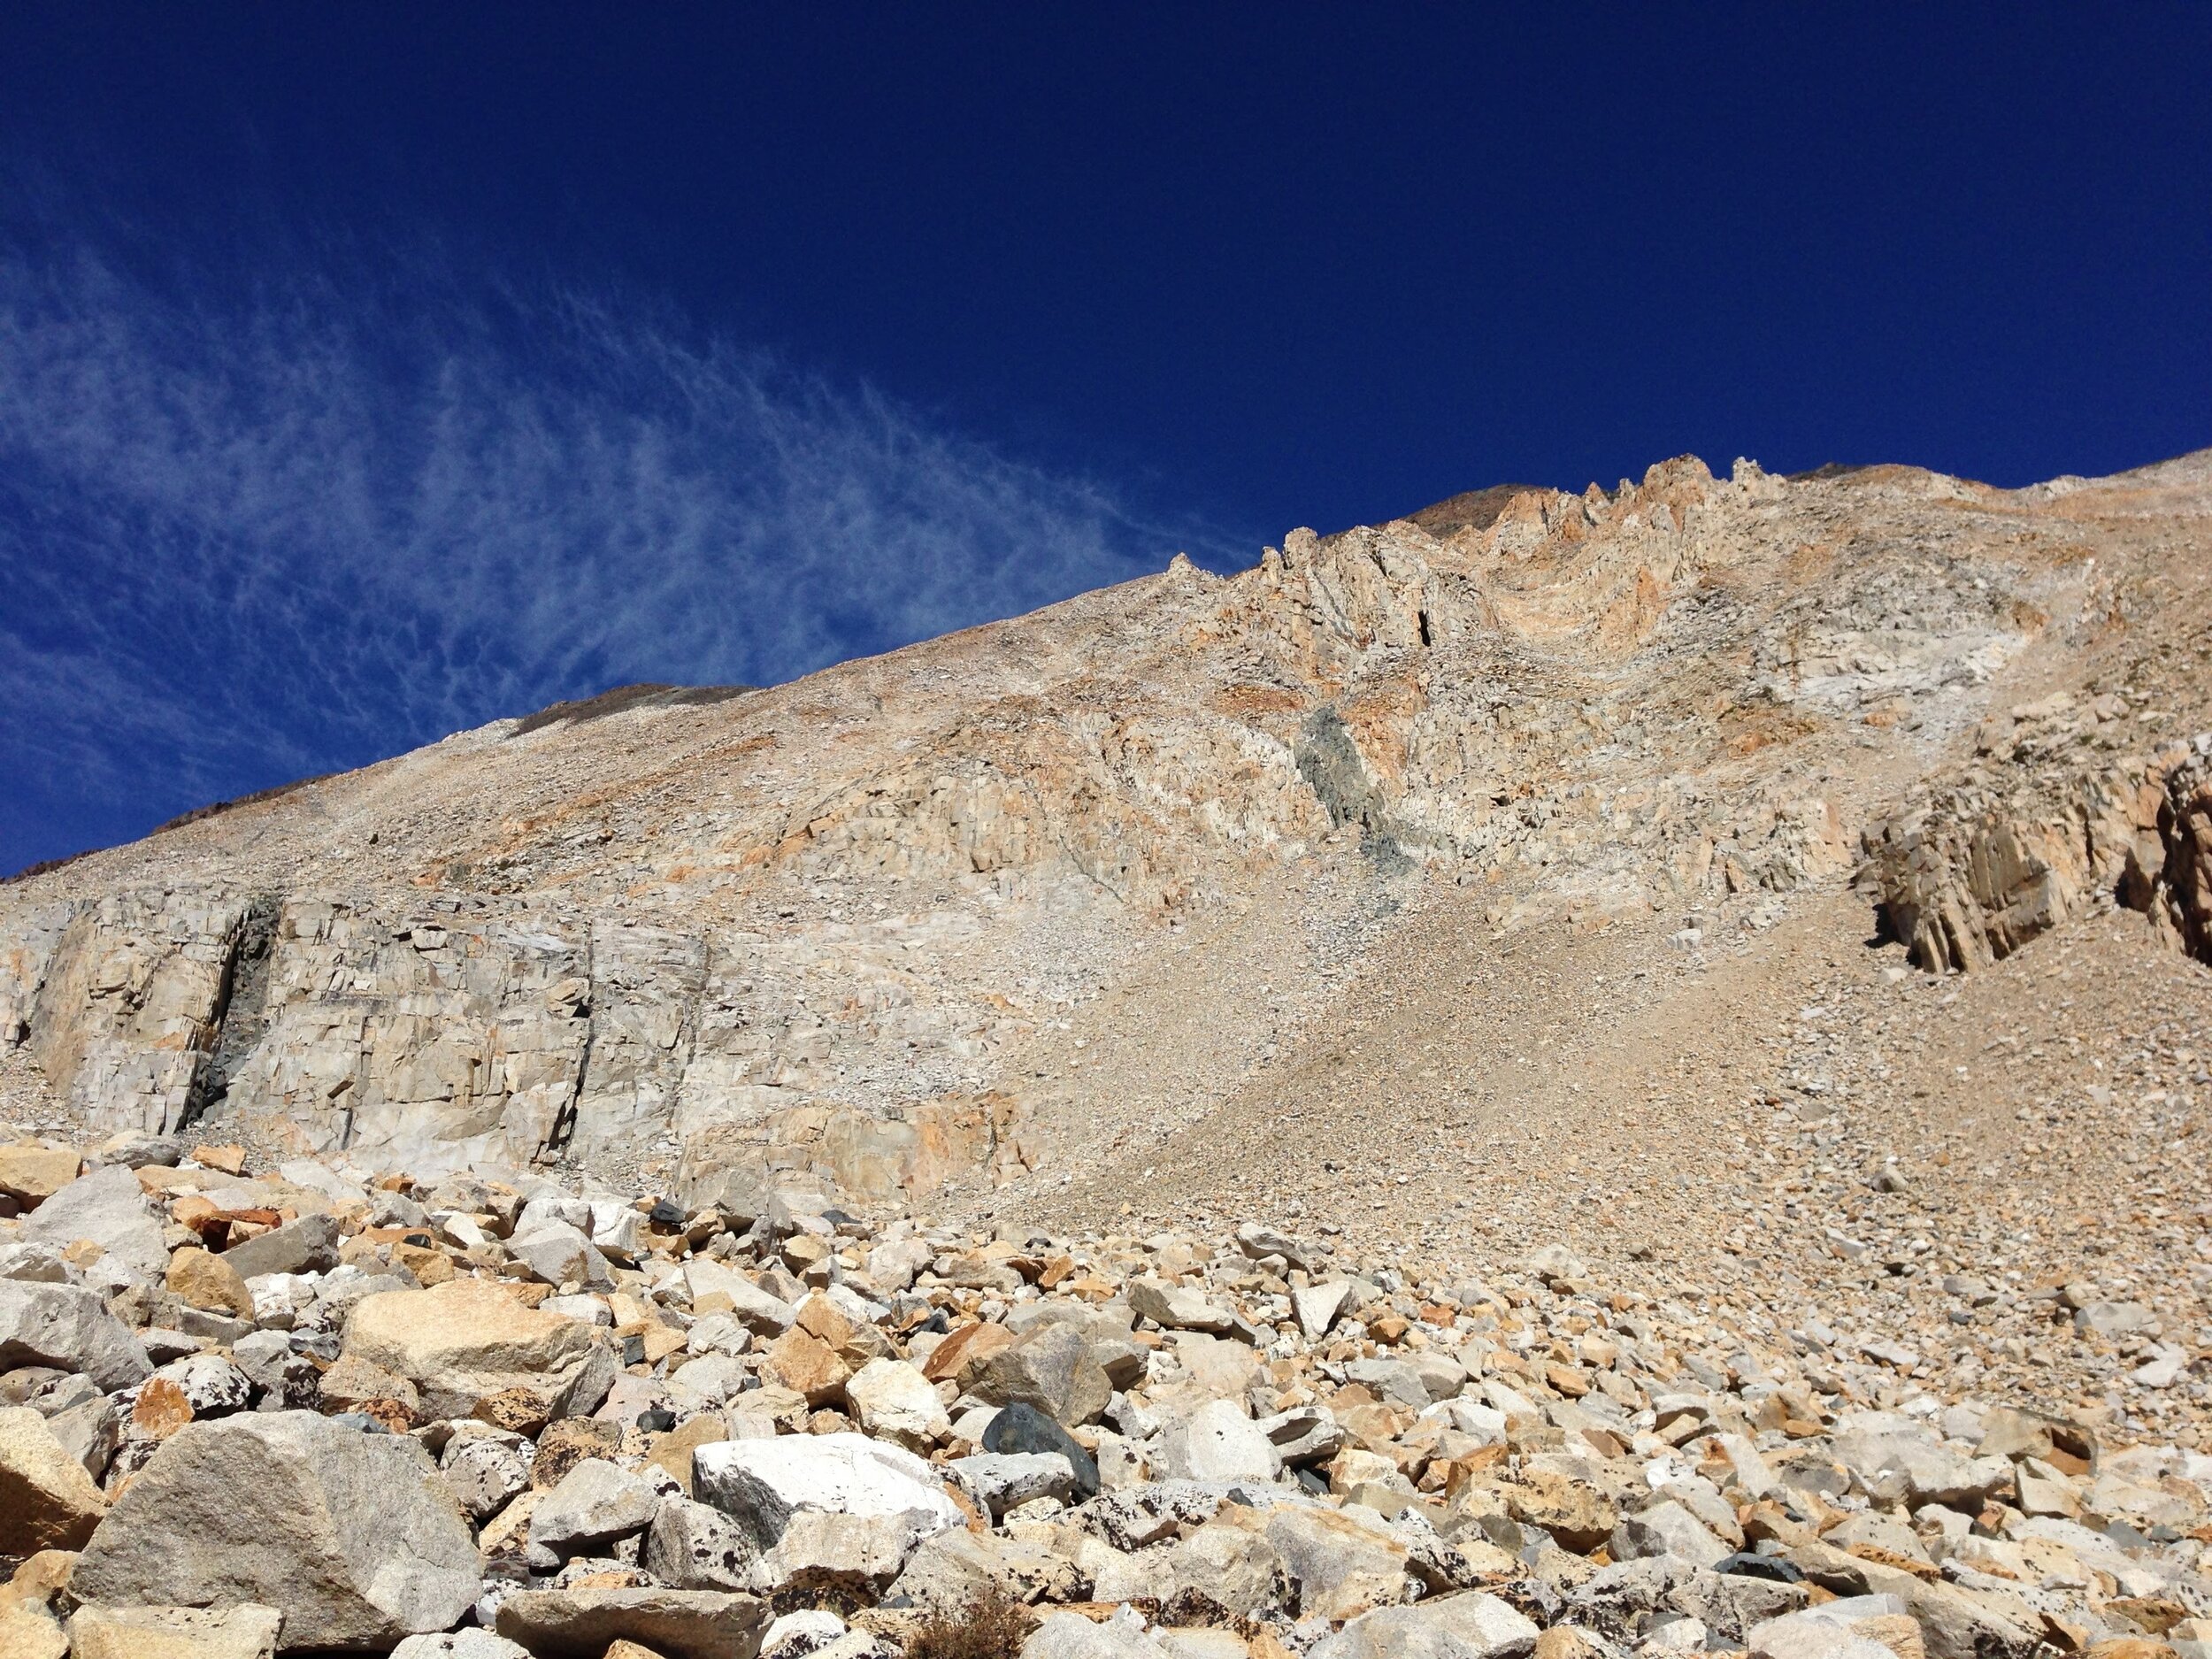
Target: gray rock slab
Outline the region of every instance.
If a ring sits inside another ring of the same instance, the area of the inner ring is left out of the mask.
[[[463,1616],[479,1594],[480,1562],[471,1532],[425,1451],[410,1438],[364,1433],[310,1412],[246,1414],[188,1425],[163,1444],[102,1520],[72,1575],[73,1594],[101,1603],[210,1606],[256,1601],[284,1612],[284,1648],[386,1648],[409,1635],[446,1630]]]

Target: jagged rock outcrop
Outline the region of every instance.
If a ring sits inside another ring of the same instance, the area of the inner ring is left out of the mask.
[[[1886,924],[1926,971],[1966,970],[2004,958],[2032,940],[2104,902],[2144,912],[2179,948],[2212,961],[2212,784],[2207,780],[2212,733],[2148,755],[2134,755],[2078,770],[2054,769],[1966,782],[1867,831],[1870,879],[1878,888]],[[2099,711],[2090,710],[2085,723],[2093,732]],[[2105,717],[2116,720],[2126,710],[2108,706]]]

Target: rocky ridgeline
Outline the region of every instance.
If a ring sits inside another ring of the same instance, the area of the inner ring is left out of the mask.
[[[1609,491],[1508,490],[1329,537],[1296,530],[1237,576],[1171,570],[1007,622],[746,695],[625,695],[486,726],[379,765],[246,803],[0,887],[0,1047],[21,1045],[55,1099],[103,1133],[211,1131],[278,1156],[360,1156],[424,1173],[561,1158],[657,1187],[739,1164],[815,1170],[861,1195],[926,1194],[964,1173],[1004,1181],[1065,1160],[1087,1125],[1141,1133],[1263,1066],[1344,978],[1345,941],[1436,884],[1482,889],[1494,928],[1608,922],[1771,900],[1846,875],[1893,771],[1924,774],[1984,716],[1999,680],[2091,649],[2112,577],[2198,512],[2208,488],[2193,461],[2087,485],[2004,492],[1901,466],[1788,481],[1741,461],[1725,479],[1684,457]],[[1189,1085],[1148,1085],[1148,1064],[1090,1063],[1159,1010],[1230,993]],[[1979,912],[2015,902],[1932,873],[1896,904],[1955,918],[1970,949]]]
[[[1333,1241],[1244,1224],[1231,1237],[977,1235],[846,1209],[820,1182],[730,1183],[709,1208],[534,1178],[411,1179],[304,1159],[249,1172],[240,1150],[126,1135],[93,1150],[44,1141],[0,1146],[0,1655],[230,1659],[281,1652],[393,1653],[405,1659],[871,1659],[987,1652],[995,1630],[1029,1659],[1569,1659],[1747,1650],[1765,1659],[2024,1659],[2039,1652],[2202,1659],[2212,1635],[2212,1456],[2168,1446],[2103,1444],[2094,1425],[1924,1393],[1885,1343],[1759,1341],[1672,1302],[1608,1287],[1557,1244],[1480,1279],[1434,1283],[1413,1262],[1348,1260]],[[2148,1329],[2147,1310],[2063,1293],[2059,1316],[2103,1336]]]

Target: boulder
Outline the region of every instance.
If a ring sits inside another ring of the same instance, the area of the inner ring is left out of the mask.
[[[74,1147],[50,1147],[28,1142],[0,1146],[0,1194],[28,1210],[37,1206],[77,1179],[81,1156]]]
[[[530,1541],[565,1557],[582,1554],[641,1532],[652,1523],[662,1499],[650,1483],[604,1459],[588,1458],[574,1465],[537,1503],[529,1520]]]
[[[245,1280],[269,1274],[302,1274],[312,1271],[327,1271],[338,1265],[340,1226],[334,1216],[318,1213],[306,1215],[231,1246],[222,1258]]]
[[[411,1636],[393,1650],[388,1659],[532,1659],[528,1650],[518,1644],[488,1631],[472,1627],[457,1632]]]
[[[440,1460],[441,1476],[469,1519],[480,1525],[530,1486],[529,1464],[521,1454],[527,1443],[518,1436],[480,1434],[467,1439],[456,1438],[449,1443]]]
[[[2041,1620],[2024,1600],[2008,1594],[1993,1594],[1940,1581],[1912,1581],[1899,1587],[1909,1614],[1917,1621],[1928,1659],[2032,1659],[2043,1644]]]
[[[1978,1511],[1991,1494],[2011,1481],[2013,1472],[2007,1459],[1993,1455],[1966,1458],[1945,1447],[1924,1430],[1889,1430],[1876,1426],[1848,1426],[1832,1437],[1832,1455],[1849,1471],[1870,1496],[1884,1506],[1901,1502],[1916,1509],[1932,1502],[1970,1513]]]
[[[1018,1402],[999,1409],[984,1430],[980,1444],[987,1453],[1012,1455],[1056,1455],[1067,1461],[1072,1479],[1073,1501],[1080,1502],[1096,1494],[1100,1485],[1097,1464],[1089,1453],[1050,1416]]]
[[[1271,1613],[1286,1613],[1294,1604],[1281,1559],[1261,1529],[1236,1512],[1243,1506],[1225,1505],[1213,1518],[1167,1549],[1164,1562],[1171,1581],[1170,1599],[1194,1601],[1217,1609],[1235,1618],[1249,1618]]]
[[[1263,1511],[1225,1505],[1213,1522],[1260,1529],[1296,1591],[1298,1607],[1304,1617],[1341,1620],[1401,1600],[1406,1593],[1409,1548],[1373,1511],[1355,1505],[1340,1510],[1296,1504],[1279,1504]]]
[[[1616,1562],[1649,1556],[1673,1555],[1699,1567],[1711,1568],[1732,1553],[1729,1548],[1679,1502],[1667,1499],[1635,1515],[1622,1517],[1610,1536],[1609,1548]]]
[[[141,1279],[159,1279],[168,1261],[162,1224],[134,1171],[112,1164],[95,1171],[59,1188],[22,1222],[19,1235],[27,1240],[64,1246],[85,1239],[99,1244],[104,1255]]]
[[[1069,1324],[1053,1324],[1038,1328],[999,1350],[984,1363],[968,1388],[979,1399],[996,1405],[1026,1404],[1066,1425],[1094,1422],[1104,1410],[1113,1394],[1112,1386],[1082,1333]]]
[[[1003,1319],[1004,1327],[1018,1338],[1051,1323],[1071,1325],[1084,1336],[1093,1356],[1115,1389],[1125,1390],[1141,1385],[1147,1374],[1151,1348],[1136,1341],[1132,1332],[1133,1311],[1125,1303],[1094,1306],[1085,1302],[1041,1300],[1011,1308]]]
[[[125,1388],[145,1379],[154,1368],[142,1345],[96,1293],[74,1286],[0,1279],[0,1371],[27,1365],[47,1365],[85,1375],[104,1392]]]
[[[11,1240],[0,1243],[0,1279],[62,1284],[72,1283],[73,1270],[60,1249],[50,1245]]]
[[[1830,1615],[1828,1607],[1849,1607],[1850,1601],[1836,1601],[1820,1608],[1794,1612],[1755,1624],[1747,1634],[1747,1646],[1753,1659],[1898,1659],[1885,1643],[1859,1628],[1867,1621],[1856,1613]],[[1853,1598],[1855,1601],[1896,1603],[1901,1617],[1901,1606],[1893,1596]]]
[[[1285,1466],[1297,1466],[1325,1462],[1346,1445],[1346,1432],[1329,1410],[1317,1407],[1302,1407],[1256,1421],[1256,1425],[1270,1439]]]
[[[1271,1256],[1280,1256],[1288,1266],[1311,1272],[1325,1260],[1328,1253],[1325,1248],[1310,1244],[1261,1224],[1245,1222],[1237,1228],[1234,1235],[1239,1249],[1248,1258],[1261,1261]]]
[[[892,1590],[893,1600],[904,1595],[918,1606],[954,1614],[1001,1597],[1021,1603],[1074,1600],[1081,1582],[1077,1565],[1032,1540],[1010,1538],[1002,1534],[956,1529],[930,1538],[918,1546]]]
[[[645,1569],[664,1583],[675,1588],[733,1591],[755,1587],[760,1548],[750,1534],[732,1517],[707,1504],[676,1496],[663,1500],[646,1537],[641,1557]]]
[[[587,1290],[611,1290],[615,1286],[611,1270],[605,1257],[581,1230],[563,1221],[547,1221],[518,1233],[504,1242],[511,1256],[528,1265],[540,1279],[553,1286],[572,1284]]]
[[[70,1620],[68,1631],[72,1659],[270,1659],[278,1650],[282,1616],[276,1608],[246,1603],[216,1609],[188,1607],[81,1607]]]
[[[1568,1548],[1585,1555],[1606,1540],[1619,1523],[1618,1511],[1605,1494],[1589,1483],[1573,1479],[1559,1470],[1525,1467],[1517,1479],[1502,1488],[1509,1517],[1517,1522],[1543,1528]]]
[[[1078,1613],[1058,1612],[1048,1615],[1024,1643],[1018,1659],[1171,1659],[1168,1650],[1145,1632],[1142,1618],[1127,1609],[1097,1624]]]
[[[2008,1460],[2028,1457],[2047,1460],[2054,1450],[2062,1448],[2094,1457],[2095,1440],[2091,1432],[2078,1424],[2022,1409],[2001,1407],[1987,1413],[1976,1449],[1978,1456],[2001,1456]]]
[[[1233,1311],[1210,1301],[1201,1290],[1151,1278],[1139,1278],[1130,1284],[1128,1293],[1129,1304],[1139,1317],[1150,1318],[1164,1328],[1198,1331],[1208,1334],[1223,1335],[1237,1330],[1242,1323]]]
[[[252,1384],[243,1371],[219,1352],[191,1353],[158,1369],[148,1384],[163,1383],[173,1385],[193,1417],[219,1417],[243,1409],[251,1400]]]
[[[895,1518],[912,1541],[963,1523],[964,1517],[926,1463],[909,1452],[851,1432],[716,1442],[699,1447],[694,1454],[694,1486],[698,1496],[738,1521],[765,1553],[778,1546],[797,1516],[810,1513]]]
[[[950,1420],[933,1385],[915,1366],[902,1361],[877,1358],[861,1368],[845,1385],[848,1409],[862,1431],[874,1438],[888,1440],[924,1455],[933,1446],[951,1435]]]
[[[1589,1275],[1588,1269],[1581,1260],[1563,1244],[1553,1241],[1531,1252],[1525,1262],[1526,1271],[1548,1285],[1562,1280],[1577,1281],[1587,1280]]]
[[[848,1628],[843,1620],[826,1609],[807,1609],[787,1613],[774,1619],[762,1638],[760,1647],[761,1659],[803,1659],[847,1636]]]
[[[769,1619],[766,1606],[752,1596],[732,1593],[645,1588],[577,1587],[565,1590],[527,1591],[508,1596],[498,1608],[494,1624],[498,1634],[521,1645],[538,1659],[603,1659],[611,1644],[627,1640],[669,1659],[754,1659]]]
[[[381,1292],[362,1299],[345,1325],[344,1349],[411,1381],[419,1392],[423,1410],[434,1418],[469,1416],[484,1398],[519,1386],[551,1402],[557,1413],[595,1409],[613,1379],[614,1362],[589,1325],[526,1308],[509,1293],[482,1280],[458,1279],[426,1290]]]
[[[2115,1340],[2138,1334],[2156,1325],[2156,1317],[2152,1310],[2143,1303],[2120,1301],[2092,1302],[2076,1310],[2072,1320],[2077,1330]]]
[[[1401,1405],[1417,1412],[1432,1403],[1432,1395],[1420,1371],[1405,1361],[1386,1358],[1354,1360],[1344,1366],[1346,1379],[1364,1387],[1385,1403]]]
[[[1654,1607],[1663,1605],[1703,1624],[1711,1637],[1732,1648],[1745,1646],[1746,1632],[1760,1624],[1804,1609],[1811,1594],[1804,1583],[1781,1581],[1763,1574],[1779,1570],[1768,1557],[1749,1557],[1753,1571],[1746,1571],[1747,1558],[1736,1557],[1731,1571],[1708,1571],[1667,1557],[1647,1558],[1629,1565],[1652,1573],[1648,1580]]]
[[[866,1257],[866,1270],[870,1279],[881,1293],[895,1294],[906,1289],[933,1258],[933,1249],[925,1241],[918,1239],[908,1239],[879,1245]]]
[[[1151,1459],[1156,1471],[1167,1478],[1211,1481],[1272,1480],[1282,1468],[1279,1455],[1267,1435],[1231,1401],[1212,1401],[1168,1425]]]
[[[1075,1502],[1076,1477],[1067,1458],[1055,1453],[985,1454],[956,1459],[949,1465],[962,1483],[995,1520],[1010,1509],[1043,1496],[1067,1502]]]
[[[1242,1341],[1213,1337],[1196,1332],[1172,1332],[1170,1348],[1180,1374],[1148,1389],[1153,1407],[1169,1417],[1184,1414],[1212,1400],[1244,1401],[1262,1372],[1258,1350]]]
[[[47,1430],[95,1481],[102,1480],[119,1446],[127,1415],[117,1399],[96,1394],[46,1419]]]
[[[1018,1336],[1002,1324],[979,1320],[955,1330],[934,1346],[922,1363],[923,1375],[933,1382],[950,1380],[964,1390],[996,1354],[1013,1344]]]
[[[854,1373],[830,1343],[795,1325],[775,1339],[765,1350],[766,1363],[784,1386],[803,1396],[810,1406],[818,1408],[842,1402],[846,1386]]]
[[[68,1659],[68,1638],[62,1627],[43,1607],[14,1600],[0,1594],[0,1654],[10,1659]]]
[[[796,1310],[788,1302],[762,1288],[743,1273],[710,1257],[694,1256],[683,1265],[685,1282],[695,1307],[711,1295],[728,1297],[730,1314],[755,1335],[776,1336],[791,1327],[796,1318]]]
[[[254,1602],[280,1610],[284,1648],[388,1647],[406,1635],[449,1628],[479,1594],[479,1561],[468,1527],[423,1449],[410,1438],[364,1432],[309,1412],[288,1410],[188,1424],[163,1444],[101,1520],[72,1575],[71,1592],[84,1602],[203,1606]]]
[[[1356,1617],[1310,1649],[1310,1659],[1518,1659],[1533,1652],[1539,1627],[1505,1601],[1486,1593],[1470,1592],[1407,1606],[1380,1608]]]
[[[693,1455],[698,1446],[730,1438],[726,1424],[716,1417],[703,1416],[690,1418],[669,1431],[648,1437],[648,1461],[668,1472],[687,1497],[693,1491]]]
[[[320,1408],[326,1412],[363,1410],[378,1402],[395,1402],[411,1421],[420,1415],[420,1392],[406,1379],[353,1352],[344,1354],[319,1377],[318,1391]]]
[[[621,1425],[595,1417],[571,1417],[544,1426],[538,1434],[531,1468],[532,1486],[543,1492],[556,1486],[577,1465],[589,1458],[615,1459],[619,1454],[624,1437]]]
[[[770,1591],[835,1600],[851,1596],[870,1600],[900,1574],[918,1541],[926,1535],[908,1516],[803,1511],[793,1516],[774,1547],[764,1554],[757,1571],[759,1582]]]
[[[1347,1281],[1339,1280],[1295,1288],[1292,1293],[1293,1310],[1302,1333],[1310,1340],[1317,1340],[1325,1334],[1345,1308],[1351,1288]]]
[[[188,1306],[204,1310],[219,1312],[250,1322],[257,1316],[254,1297],[234,1265],[222,1257],[203,1248],[187,1248],[171,1256],[165,1278],[167,1288]]]
[[[0,1555],[27,1555],[43,1549],[74,1550],[84,1546],[107,1509],[107,1502],[79,1459],[55,1437],[42,1414],[30,1408],[0,1409]]]

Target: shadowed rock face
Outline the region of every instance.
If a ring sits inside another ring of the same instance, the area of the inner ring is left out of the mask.
[[[812,1171],[867,1197],[1066,1164],[1248,1076],[1421,896],[1451,884],[1483,888],[1496,932],[1565,918],[1580,927],[1832,882],[1869,856],[1872,893],[1924,964],[1973,966],[2115,890],[2195,951],[2206,949],[2212,815],[2184,716],[2143,726],[2134,701],[2016,718],[2027,690],[2081,677],[2176,541],[2200,536],[2212,487],[2199,457],[2137,473],[2005,492],[1897,466],[1784,481],[1744,463],[1725,480],[1686,457],[1610,493],[1496,488],[1325,539],[1302,529],[1228,580],[1189,567],[768,690],[627,687],[228,810],[0,889],[0,1041],[27,1045],[52,1090],[93,1126],[162,1133],[188,1124],[258,1145],[438,1171],[567,1156],[703,1190],[726,1171]]]

